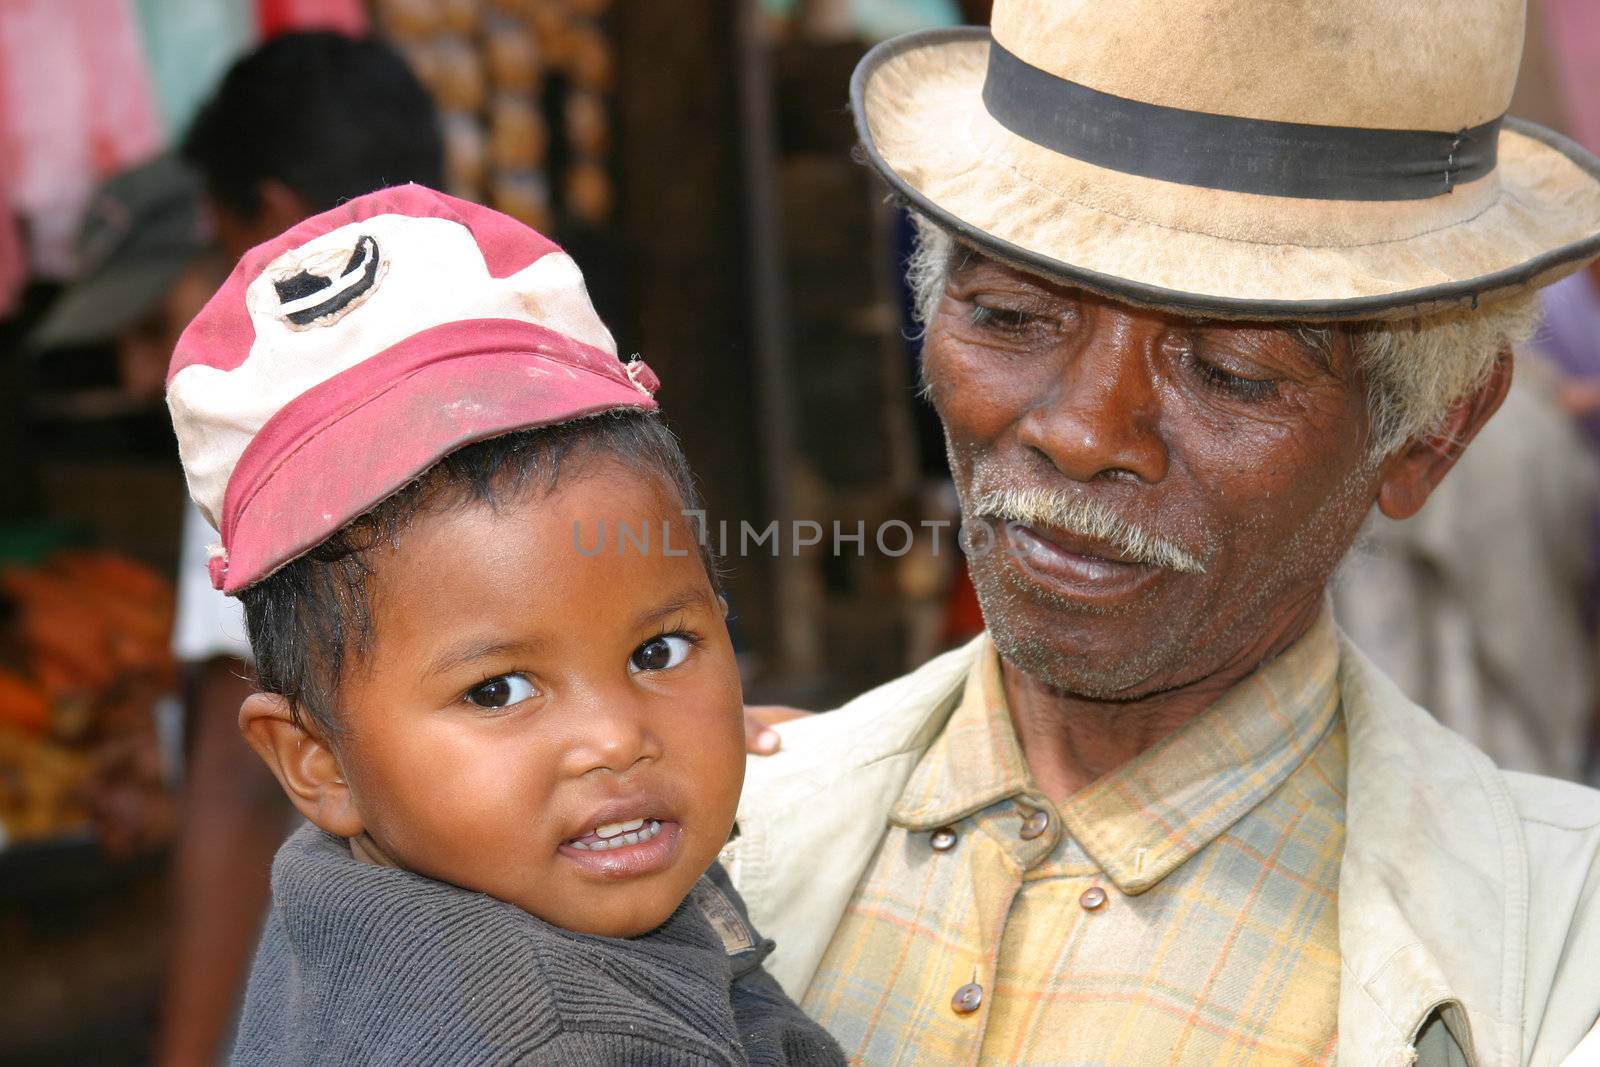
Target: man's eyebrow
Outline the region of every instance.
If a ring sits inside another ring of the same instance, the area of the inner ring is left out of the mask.
[[[450,673],[478,661],[503,656],[508,654],[526,652],[530,646],[524,642],[510,642],[487,639],[472,639],[446,649],[432,658],[424,668],[423,675],[428,677]]]
[[[707,588],[685,589],[641,613],[635,621],[635,628],[642,628],[695,606],[711,606],[715,601],[714,594]]]

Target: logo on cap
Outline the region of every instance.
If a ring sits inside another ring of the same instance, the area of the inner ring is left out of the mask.
[[[303,327],[331,325],[355,308],[378,283],[381,263],[379,248],[374,237],[362,235],[335,276],[315,272],[338,262],[343,250],[320,252],[299,264],[294,273],[278,278],[273,283],[280,305],[277,313],[292,326]]]

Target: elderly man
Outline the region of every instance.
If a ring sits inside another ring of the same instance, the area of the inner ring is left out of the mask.
[[[1522,0],[1324,0],[1316,4],[1191,0],[998,0],[992,29],[922,34],[883,45],[862,61],[851,94],[867,158],[923,219],[912,279],[924,297],[926,386],[945,428],[988,634],[833,713],[786,725],[780,754],[753,759],[737,836],[724,854],[758,925],[777,939],[773,972],[861,1063],[1473,1065],[1600,1063],[1600,980],[1600,795],[1574,785],[1503,772],[1409,701],[1336,632],[1327,608],[1326,583],[1373,506],[1395,520],[1414,515],[1507,393],[1513,348],[1532,327],[1532,288],[1579,266],[1600,248],[1600,163],[1550,133],[1506,118],[1522,38]]]

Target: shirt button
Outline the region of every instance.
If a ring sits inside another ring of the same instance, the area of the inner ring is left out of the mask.
[[[1024,819],[1019,833],[1022,840],[1032,840],[1039,837],[1048,829],[1050,822],[1050,816],[1045,810],[1035,810]]]
[[[935,851],[942,852],[948,851],[956,845],[958,836],[954,829],[947,827],[942,827],[932,832],[930,839],[930,845]]]
[[[1097,911],[1105,905],[1108,898],[1104,889],[1099,886],[1091,886],[1080,895],[1080,905],[1087,911]]]
[[[968,983],[958,988],[953,997],[951,1002],[953,1010],[960,1014],[968,1014],[978,1010],[982,1003],[983,997],[983,991],[981,986],[975,983]]]

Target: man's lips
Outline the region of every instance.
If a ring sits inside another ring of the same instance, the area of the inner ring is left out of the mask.
[[[1003,526],[1004,548],[1024,576],[1056,593],[1073,599],[1102,601],[1120,599],[1161,573],[1162,568],[1132,560],[1121,550],[1107,543],[1058,530],[1008,522]]]
[[[1013,527],[1018,531],[1061,552],[1084,559],[1127,566],[1144,566],[1110,543],[1050,527],[1019,523],[1008,523],[1008,528]]]

